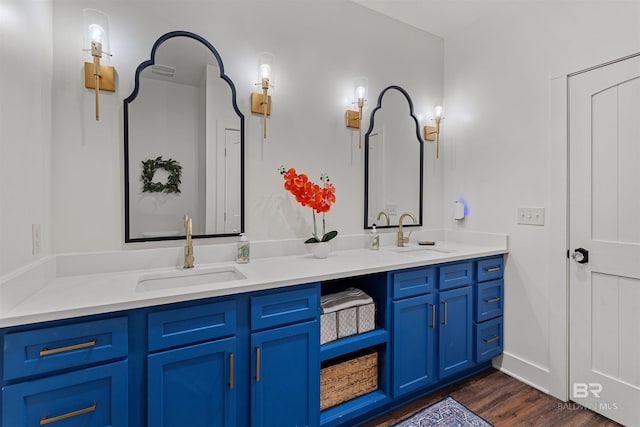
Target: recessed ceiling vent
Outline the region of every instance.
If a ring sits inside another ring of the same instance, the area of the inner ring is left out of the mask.
[[[151,72],[155,74],[161,75],[167,77],[171,77],[175,76],[176,68],[170,66],[159,64],[153,64],[151,67]]]

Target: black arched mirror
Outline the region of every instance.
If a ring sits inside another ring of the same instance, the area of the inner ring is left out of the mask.
[[[365,135],[365,184],[364,229],[372,228],[375,223],[377,228],[388,228],[397,227],[399,218],[403,213],[408,212],[416,216],[418,223],[404,222],[406,226],[421,226],[423,219],[423,170],[424,166],[423,143],[420,133],[418,120],[414,113],[412,100],[407,92],[401,87],[393,85],[383,89],[378,98],[377,105],[371,113],[369,128]]]
[[[152,46],[150,58],[137,66],[134,90],[124,103],[125,242],[184,239],[183,216],[188,214],[192,219],[193,238],[232,236],[244,232],[244,117],[236,104],[236,90],[232,80],[225,73],[220,55],[209,41],[196,34],[183,31],[175,31],[163,35]]]

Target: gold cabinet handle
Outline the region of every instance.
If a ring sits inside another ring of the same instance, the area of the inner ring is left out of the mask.
[[[485,268],[485,272],[493,272],[500,271],[501,269],[501,267],[497,266],[498,267]]]
[[[496,335],[494,335],[494,336],[488,339],[484,339],[483,337],[483,341],[486,343],[490,343],[495,341],[499,339],[500,337]]]
[[[443,318],[442,325],[447,325],[447,303],[446,301],[442,301],[443,309]]]
[[[67,346],[52,349],[44,348],[39,352],[39,355],[42,356],[50,355],[79,349],[91,347],[96,345],[97,341],[96,339],[91,340],[91,341],[83,343]]]
[[[43,416],[40,421],[39,425],[44,425],[48,424],[73,417],[90,412],[94,411],[98,403],[94,402],[89,407],[67,413],[53,417]]]
[[[486,299],[483,301],[486,303],[492,303],[500,301],[501,298],[499,297],[494,297],[496,298]]]
[[[261,354],[261,350],[259,346],[256,346],[256,382],[259,382],[260,380],[260,368],[261,360],[260,362]]]
[[[233,352],[229,352],[230,375],[229,388],[232,389],[234,388],[234,356]]]
[[[431,308],[431,323],[430,327],[433,329],[435,329],[436,325],[436,308],[435,304],[430,304]]]

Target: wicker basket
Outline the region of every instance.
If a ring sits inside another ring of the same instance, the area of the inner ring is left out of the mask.
[[[376,351],[369,350],[364,353],[356,356],[350,355],[349,359],[328,366],[321,369],[320,382],[320,409],[323,410],[354,398],[376,390],[378,387],[378,356]]]

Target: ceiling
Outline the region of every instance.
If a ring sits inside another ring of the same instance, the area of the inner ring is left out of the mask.
[[[446,38],[461,30],[476,21],[499,12],[508,3],[513,4],[514,0],[351,0],[353,2],[435,35]]]

